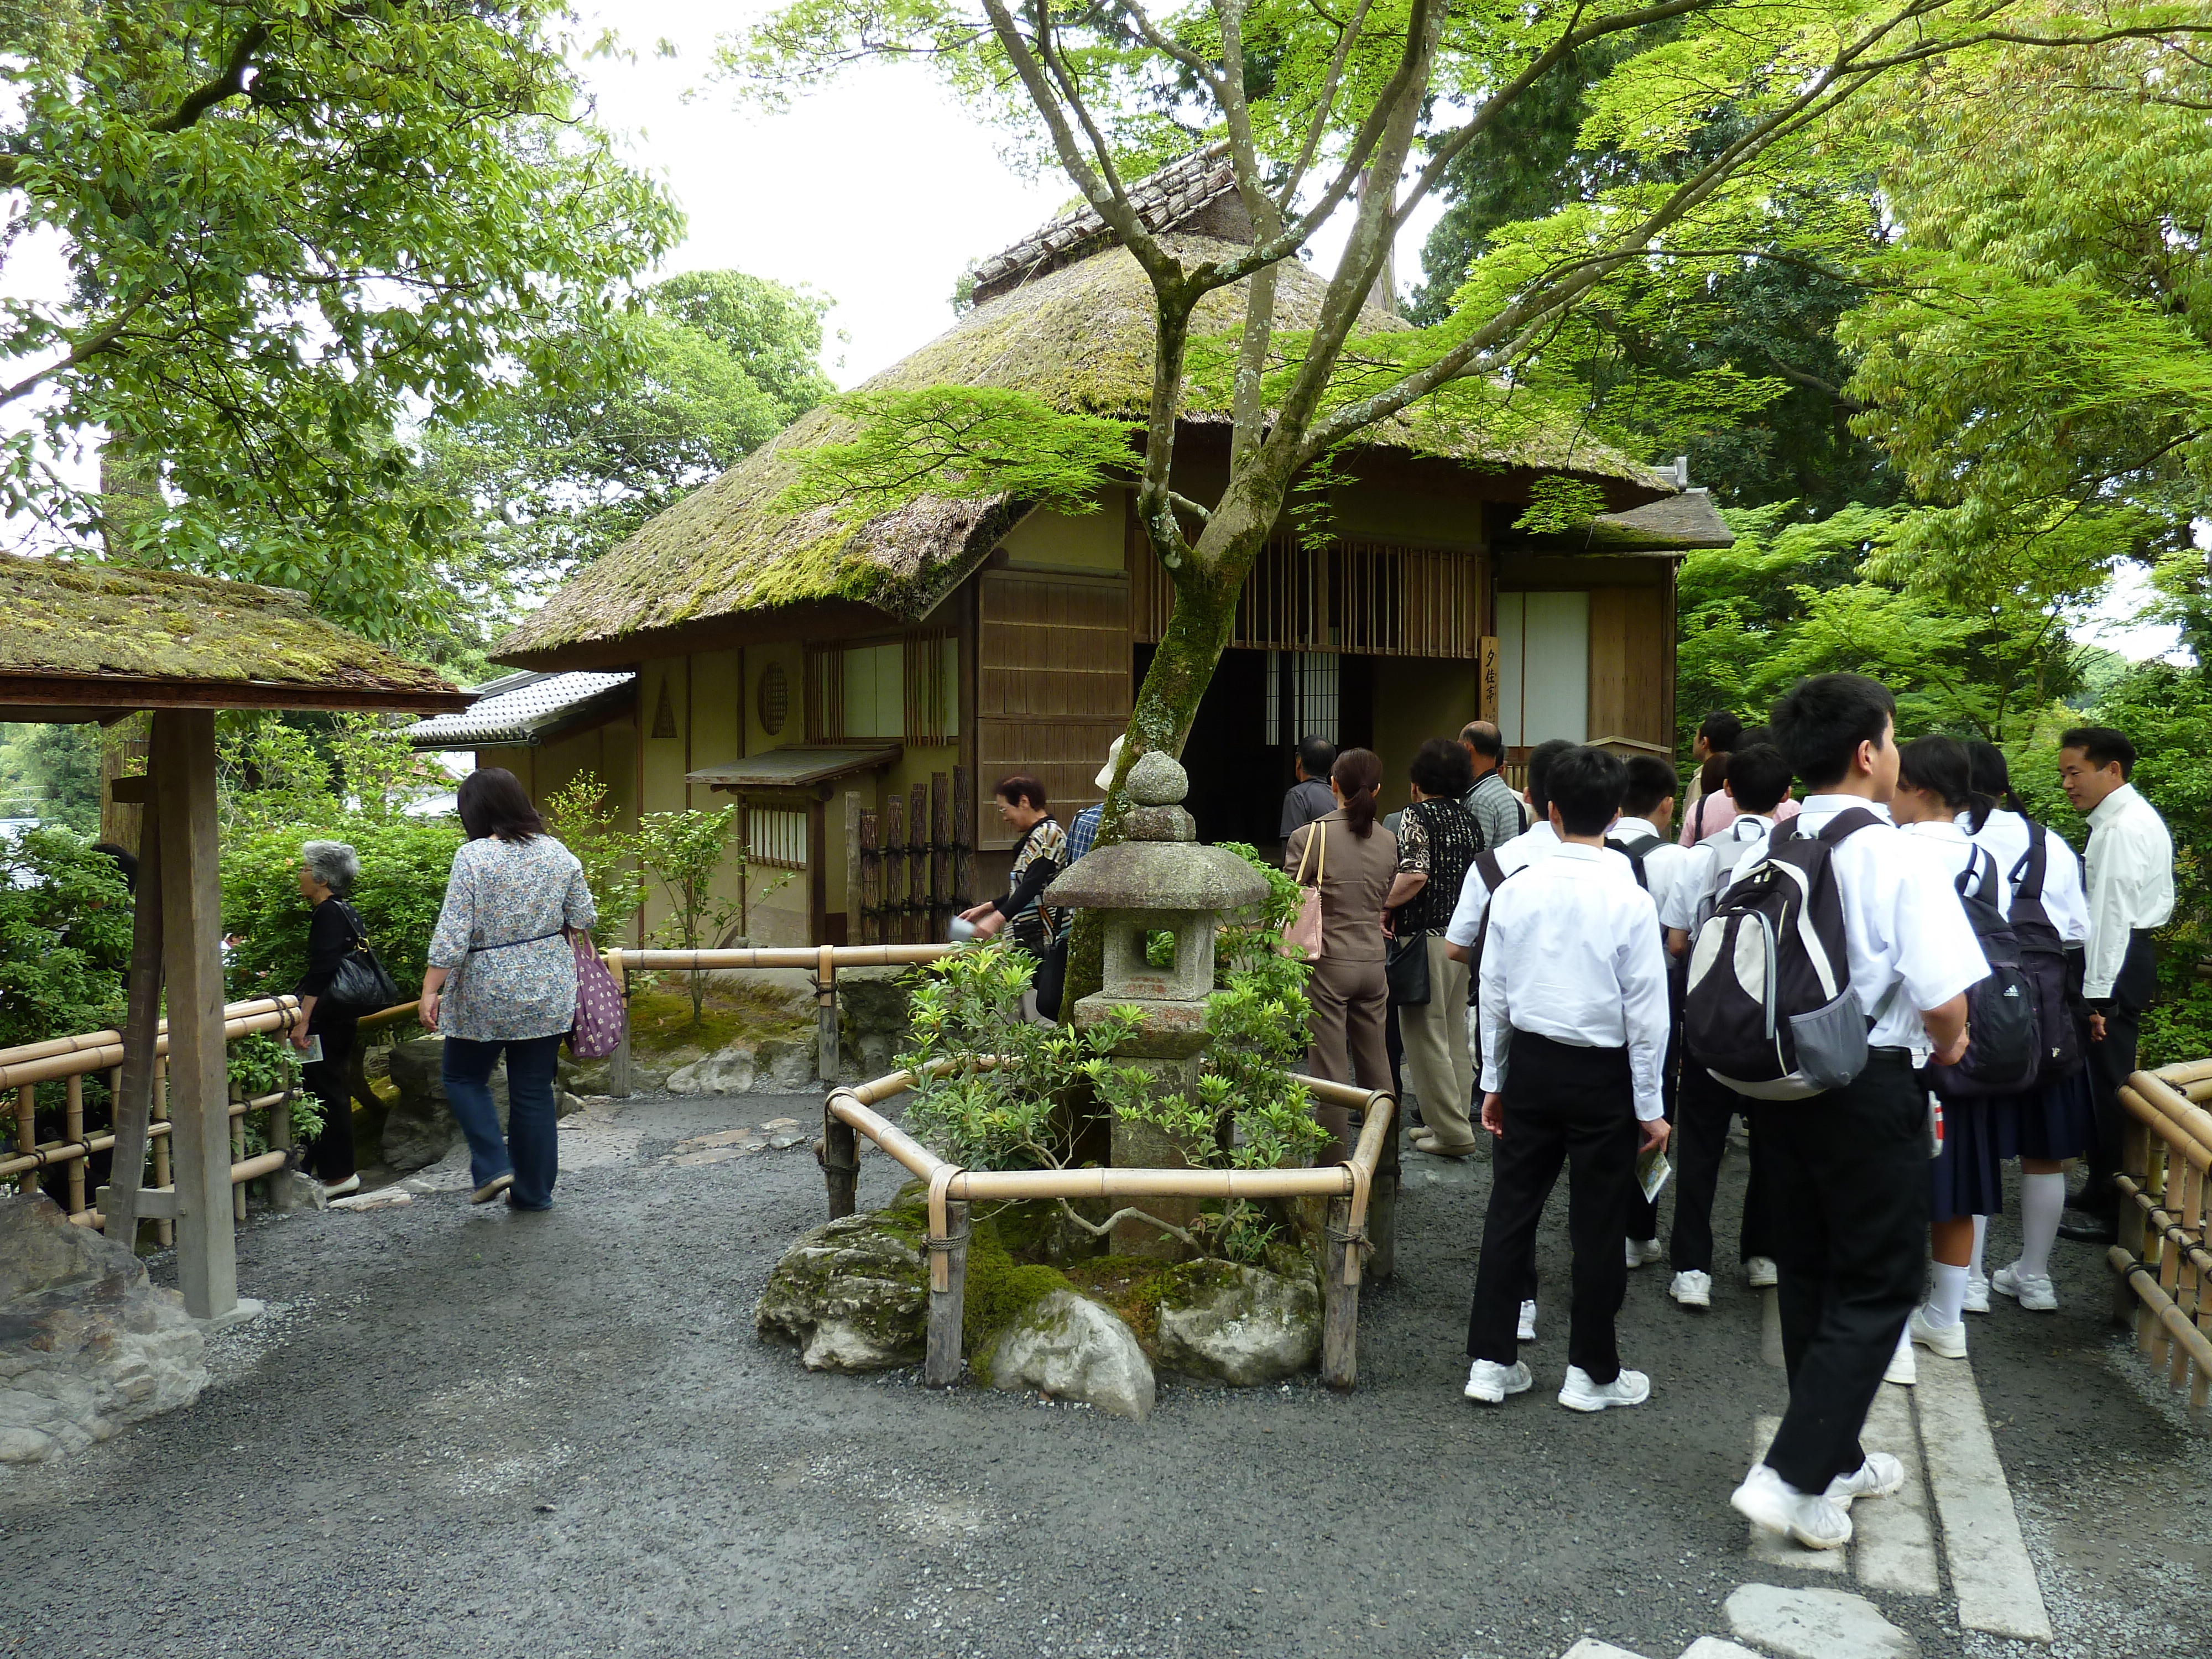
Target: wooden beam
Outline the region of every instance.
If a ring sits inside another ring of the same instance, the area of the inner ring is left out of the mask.
[[[164,972],[170,1018],[168,1064],[179,1286],[189,1314],[199,1319],[225,1318],[237,1307],[222,960],[215,726],[212,710],[163,709],[156,714],[153,752],[160,767],[156,804],[161,866]]]
[[[465,693],[349,687],[343,684],[140,678],[119,676],[0,673],[0,718],[34,721],[55,720],[60,709],[79,720],[143,709],[299,708],[432,714],[458,712],[469,708],[473,699]],[[27,708],[39,713],[17,713]]]
[[[108,1188],[102,1205],[107,1237],[135,1251],[141,1187],[156,1072],[164,943],[161,842],[157,793],[141,791],[141,847],[134,902],[134,935],[127,981],[127,1006],[119,1086],[112,1108],[114,1144]],[[116,781],[158,787],[166,763],[158,747],[149,747],[147,776]]]

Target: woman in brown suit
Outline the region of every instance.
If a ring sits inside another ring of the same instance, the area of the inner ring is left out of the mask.
[[[1393,1085],[1384,1038],[1388,996],[1384,971],[1383,906],[1399,864],[1396,838],[1376,822],[1376,799],[1382,777],[1381,762],[1371,750],[1354,748],[1340,754],[1328,776],[1336,809],[1292,834],[1285,845],[1285,868],[1304,881],[1320,878],[1323,950],[1307,986],[1310,1045],[1308,1066],[1312,1076],[1388,1091]],[[1320,1107],[1316,1115],[1338,1144],[1323,1161],[1350,1157],[1349,1115],[1345,1108]]]

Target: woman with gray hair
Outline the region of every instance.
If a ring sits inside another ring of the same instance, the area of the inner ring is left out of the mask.
[[[357,1012],[328,1000],[325,995],[333,976],[365,930],[346,899],[359,876],[359,861],[354,848],[343,842],[313,841],[302,846],[297,881],[301,896],[312,907],[308,932],[308,969],[295,988],[303,1014],[290,1039],[304,1055],[320,1040],[320,1058],[301,1066],[302,1086],[319,1102],[324,1126],[307,1149],[308,1167],[334,1197],[359,1188],[352,1131],[349,1057],[356,1033]]]

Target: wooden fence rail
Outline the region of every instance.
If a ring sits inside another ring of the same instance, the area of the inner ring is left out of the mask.
[[[2212,1243],[2208,1243],[2208,1173],[2212,1173],[2212,1115],[2202,1103],[2212,1097],[2212,1060],[2136,1072],[2120,1096],[2132,1119],[2124,1131],[2118,1241],[2108,1252],[2109,1262],[2121,1280],[2121,1310],[2134,1324],[2139,1349],[2152,1364],[2165,1368],[2171,1387],[2186,1391],[2191,1409],[2203,1413],[2212,1402]]]

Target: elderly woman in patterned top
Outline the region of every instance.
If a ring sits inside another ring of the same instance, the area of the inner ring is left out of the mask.
[[[471,773],[458,790],[458,811],[469,839],[454,856],[441,916],[432,937],[419,1012],[423,1028],[444,1032],[442,1073],[448,1105],[470,1143],[476,1204],[505,1194],[515,1210],[548,1209],[557,1173],[556,1074],[558,1044],[574,1023],[578,978],[568,930],[588,930],[596,920],[596,908],[577,858],[547,832],[543,820],[514,774],[495,767]],[[508,1130],[502,1138],[488,1080],[502,1052],[507,1060],[510,1102]]]

